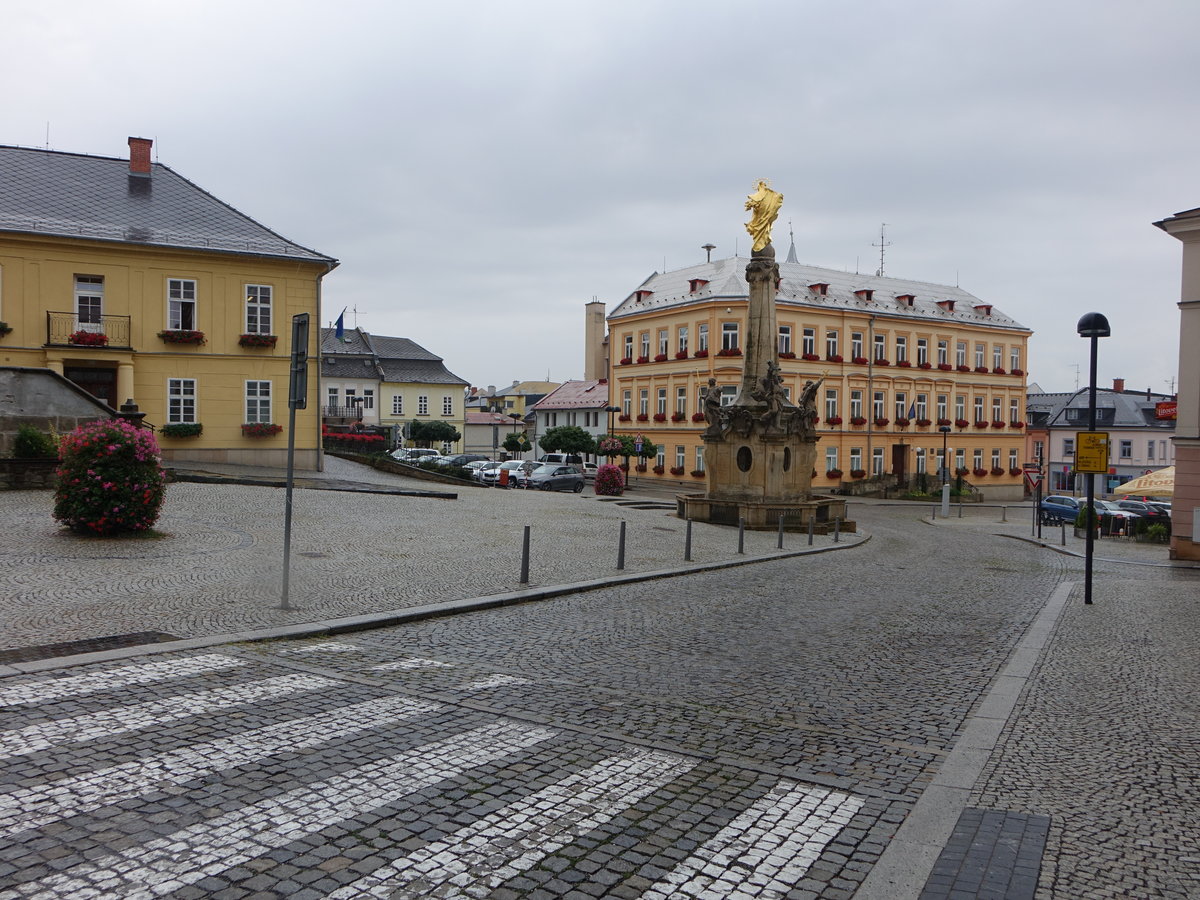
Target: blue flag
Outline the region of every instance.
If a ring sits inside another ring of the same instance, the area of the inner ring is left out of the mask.
[[[345,308],[336,320],[335,329],[335,337],[338,341],[343,339],[345,330],[344,325],[344,318]]]
[[[915,419],[916,415],[915,410],[915,403],[911,404],[909,409],[907,418],[911,419]]]

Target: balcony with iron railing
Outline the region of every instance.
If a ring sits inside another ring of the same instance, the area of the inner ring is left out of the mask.
[[[361,420],[363,417],[363,410],[361,405],[354,405],[350,406],[324,406],[322,409],[322,417],[326,419],[348,419]]]
[[[131,349],[131,317],[110,315],[91,316],[87,322],[74,312],[47,312],[47,346],[69,346],[99,348]]]

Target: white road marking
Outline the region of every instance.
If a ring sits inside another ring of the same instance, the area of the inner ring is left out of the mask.
[[[668,900],[681,897],[698,898],[721,897],[730,900],[768,900],[785,896],[818,858],[826,845],[840,832],[864,803],[849,795],[782,779],[773,789],[750,806],[643,895],[643,900]]]
[[[401,670],[423,668],[453,668],[452,664],[430,659],[412,657],[404,660],[381,664],[370,667],[370,671],[380,671]]]
[[[458,686],[458,690],[478,690],[507,685],[527,685],[535,683],[527,678],[505,674],[493,674],[484,679],[468,682]]]
[[[282,654],[327,653],[362,653],[362,648],[356,645],[333,641],[322,642],[322,643],[298,647],[282,649],[276,652]]]
[[[219,689],[211,689],[59,720],[36,723],[20,729],[0,732],[0,759],[32,753],[63,744],[101,739],[126,732],[153,727],[192,716],[244,704],[257,702],[298,692],[330,687],[342,684],[332,679],[308,674],[292,674]]]
[[[118,667],[48,680],[0,687],[0,707],[22,704],[40,703],[69,696],[80,696],[132,685],[186,677],[247,665],[245,661],[218,654],[205,654],[197,656],[171,659]]]
[[[377,870],[329,895],[328,900],[347,900],[360,897],[440,897],[479,896],[536,865],[538,861],[609,820],[667,782],[690,770],[695,764],[675,755],[653,751],[635,751],[631,757],[614,756],[518,801]],[[467,884],[473,889],[470,894],[462,889]]]
[[[552,738],[557,732],[547,729],[502,723],[485,726],[375,762],[319,783],[306,784],[294,790],[186,827],[172,834],[99,861],[79,864],[65,872],[17,887],[17,895],[42,900],[58,900],[66,896],[110,897],[128,900],[161,896],[262,855],[267,850],[285,845],[368,810],[380,808],[470,769]]]
[[[247,764],[281,752],[292,752],[324,745],[348,735],[435,712],[440,708],[437,704],[396,697],[389,697],[363,702],[321,714],[271,725],[142,759],[0,795],[0,839],[35,829],[68,816],[174,785],[184,785],[196,778]]]

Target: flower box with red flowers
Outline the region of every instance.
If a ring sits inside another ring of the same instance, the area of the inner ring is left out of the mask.
[[[638,356],[636,360],[637,364],[644,364],[649,362],[650,358],[647,356]]]
[[[966,466],[955,468],[955,474],[958,476],[965,476],[970,474],[970,470]]]
[[[702,470],[692,470],[690,473],[691,476],[695,478],[704,478],[706,473]]]
[[[826,424],[833,426],[841,425],[843,421],[842,417],[838,416],[833,416],[826,419]]]
[[[827,470],[825,474],[827,478],[836,480],[842,478],[843,474],[842,470],[834,468],[834,469]]]
[[[697,412],[691,415],[692,422],[705,422],[705,417],[702,412]]]
[[[681,350],[676,352],[674,358],[678,360],[688,359],[688,352],[685,350]]]
[[[895,425],[898,427],[906,427],[910,425],[910,421],[907,417],[902,417],[895,420]]]
[[[685,474],[685,470],[683,466],[675,466],[670,469],[670,474],[677,477],[681,476]]]
[[[885,427],[889,424],[890,420],[885,417],[877,417],[873,420],[876,427]]]
[[[924,370],[928,370],[932,368],[932,364],[928,362],[921,362],[917,364],[917,367]]]
[[[936,365],[939,371],[952,371],[953,367],[947,363],[940,363]]]
[[[1010,423],[1010,427],[1017,429],[1023,429],[1025,426],[1025,422],[1018,421]]]
[[[203,332],[195,330],[178,329],[176,330],[167,330],[159,332],[157,336],[166,343],[199,345],[205,343],[205,336]]]
[[[659,475],[663,475],[665,472],[665,467],[662,465],[655,465],[652,470],[654,474]]]
[[[284,429],[279,424],[259,423],[248,423],[242,425],[241,428],[243,435],[249,437],[269,437],[278,434]]]
[[[667,421],[667,415],[664,413],[654,413],[653,416],[653,421],[660,423]]]
[[[959,372],[970,372],[971,368],[965,364],[956,366],[956,370]]]
[[[867,365],[869,360],[865,357],[858,356],[852,358],[852,363],[856,365]]]
[[[1006,370],[1002,367],[995,367],[991,370],[992,374],[1003,375],[1007,374]]]
[[[948,418],[938,418],[935,423],[939,426],[948,426],[952,424],[952,421]]]
[[[985,366],[977,366],[974,368],[974,372],[980,374],[987,374],[991,371]]]
[[[860,427],[865,425],[867,421],[865,417],[857,416],[850,419],[850,424],[853,426]]]
[[[969,421],[965,419],[957,419],[954,421],[954,425],[959,428],[964,428],[969,426]]]
[[[1010,373],[1011,375],[1018,376],[1024,376],[1024,371],[1019,368],[1013,368]]]
[[[633,361],[631,357],[624,357],[619,360],[619,365],[630,365]]]
[[[973,469],[973,475],[978,478],[986,477],[988,474],[988,469],[981,467],[977,467]]]
[[[639,473],[645,473],[647,470],[647,465],[643,463],[635,465],[635,470]]]
[[[671,415],[671,421],[677,423],[686,421],[686,415],[681,412],[676,412]]]
[[[855,479],[860,479],[866,477],[866,471],[861,469],[855,469],[850,471],[850,476]]]
[[[814,353],[804,353],[801,358],[806,361],[819,361],[820,357]]]
[[[796,359],[796,353],[789,351],[782,351],[778,353],[778,358],[783,359]]]
[[[641,413],[636,416],[636,420],[639,422],[645,422],[649,421],[649,415],[645,413]]]
[[[912,367],[912,363],[907,360],[901,360],[896,363],[897,367],[908,368]]]
[[[1006,427],[1006,423],[1002,421],[994,421],[990,424],[992,428],[1001,429]]]
[[[1002,467],[996,466],[990,470],[991,475],[996,476],[1001,476],[1005,474],[1005,471]]]
[[[247,333],[239,336],[238,342],[240,346],[247,347],[274,347],[278,339],[276,335],[253,333]]]
[[[930,419],[926,418],[918,418],[916,421],[916,425],[919,427],[929,427],[932,423]]]
[[[984,420],[979,420],[974,422],[974,427],[978,429],[985,429],[989,427],[988,421]]]
[[[838,363],[842,363],[844,360],[843,355],[838,354],[827,355],[826,360],[829,362]]]
[[[70,334],[68,339],[71,344],[83,346],[105,346],[108,342],[108,338],[106,334],[99,332],[81,331],[77,331]]]
[[[890,366],[890,362],[885,358],[876,358],[873,363],[877,366]]]
[[[1014,467],[1009,469],[1010,476],[1021,476],[1023,473],[1023,469],[1016,467]]]
[[[663,362],[668,360],[668,355],[664,353],[660,353],[655,356],[654,359],[655,362]]]
[[[702,349],[694,351],[693,358],[699,359],[706,358],[710,355],[707,349]]]
[[[742,352],[740,348],[723,348],[716,354],[720,357],[738,357],[742,356]]]
[[[626,414],[622,414],[617,417],[618,421],[623,422],[627,422],[631,421],[631,417]]]

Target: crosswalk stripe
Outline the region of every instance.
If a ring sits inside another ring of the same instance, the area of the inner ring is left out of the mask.
[[[507,755],[518,752],[556,736],[555,730],[500,723],[478,728],[362,767],[190,826],[98,862],[81,863],[65,872],[19,886],[17,895],[40,900],[58,900],[66,896],[129,898],[165,895],[341,821],[390,804],[410,794]]]
[[[770,900],[786,895],[819,857],[821,852],[863,805],[863,801],[846,794],[782,780],[642,895],[644,900],[669,900],[673,898],[721,897],[730,900]]]
[[[488,677],[459,685],[458,689],[471,691],[509,685],[527,685],[535,683],[527,678],[505,674],[493,674]]]
[[[430,659],[412,657],[403,660],[371,666],[370,671],[380,671],[403,670],[421,668],[453,668],[452,664]]]
[[[278,652],[285,655],[316,653],[362,653],[362,648],[356,645],[333,641],[323,641],[321,643],[279,650]]]
[[[292,752],[325,745],[338,738],[436,712],[440,707],[435,703],[388,696],[313,716],[287,721],[73,777],[65,778],[0,796],[0,838],[28,831],[77,813],[173,785],[182,785],[202,776],[251,763],[281,752]]]
[[[614,756],[487,816],[330,894],[326,900],[347,900],[360,897],[423,897],[454,890],[447,883],[469,872],[476,891],[494,888],[534,866],[538,861],[609,820],[667,782],[691,769],[695,764],[678,756],[655,751],[636,751],[629,757]]]
[[[118,667],[44,681],[18,684],[0,687],[0,707],[44,702],[70,696],[80,696],[127,686],[204,674],[246,665],[245,661],[218,654],[205,654],[197,656],[164,660]]]
[[[65,719],[37,723],[18,729],[0,732],[0,759],[29,754],[62,744],[94,740],[144,728],[157,727],[169,722],[238,705],[265,700],[293,693],[335,686],[341,682],[310,674],[292,674],[224,688],[206,690]]]

